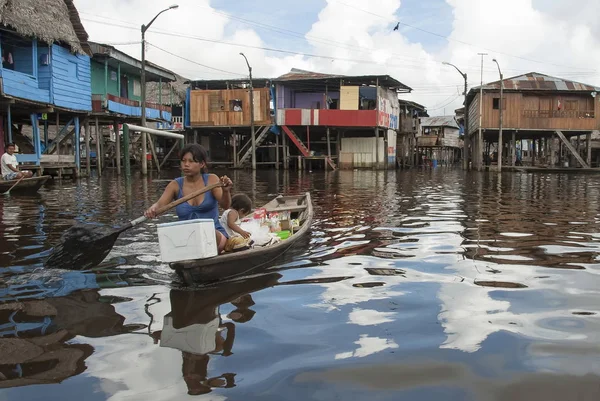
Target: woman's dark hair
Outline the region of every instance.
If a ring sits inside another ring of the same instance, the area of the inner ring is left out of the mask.
[[[194,143],[195,144],[188,144],[181,150],[180,155],[180,160],[183,160],[183,158],[187,153],[191,154],[194,161],[199,163],[204,162],[206,166],[202,169],[202,173],[208,173],[208,166],[209,160],[207,152],[204,147],[198,144]]]
[[[252,202],[250,198],[246,195],[244,194],[237,194],[232,197],[231,208],[235,210],[244,210],[249,213],[252,209]]]

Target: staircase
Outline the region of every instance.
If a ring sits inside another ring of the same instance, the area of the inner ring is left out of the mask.
[[[44,154],[52,154],[60,144],[70,136],[74,134],[75,129],[74,128],[70,130],[68,129],[70,123],[69,123],[61,129],[61,130],[57,135],[53,142],[48,146],[44,152]]]
[[[297,135],[290,128],[286,126],[282,126],[283,130],[304,156],[306,157],[310,156],[310,152]]]
[[[309,157],[310,153],[309,149],[305,146],[299,137],[295,134],[293,130],[286,126],[281,126],[289,138],[295,145],[297,147],[304,157]],[[337,170],[337,166],[331,157],[325,157],[325,161],[333,170]]]
[[[252,153],[251,140],[249,140],[242,148],[239,153],[244,155],[239,159],[239,165],[242,166],[250,157]],[[259,127],[259,133],[255,141],[255,145],[256,147],[260,146],[265,139],[270,128],[269,126],[263,126],[261,130]],[[246,147],[245,153],[243,153]]]
[[[332,157],[326,157],[326,161],[332,169],[332,170],[336,170],[337,168],[336,164],[334,162],[331,158]]]

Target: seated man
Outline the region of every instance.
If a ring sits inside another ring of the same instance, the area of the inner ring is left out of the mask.
[[[6,145],[6,153],[2,154],[0,165],[1,163],[1,172],[3,180],[10,180],[19,179],[23,177],[28,178],[32,177],[32,172],[26,170],[20,171],[18,167],[18,162],[16,156],[14,155],[15,151],[15,146],[12,142]]]

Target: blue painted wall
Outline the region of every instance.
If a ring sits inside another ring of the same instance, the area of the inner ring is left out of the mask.
[[[66,49],[58,45],[49,46],[32,41],[32,48],[24,47],[16,49],[13,54],[14,64],[18,71],[6,69],[1,70],[4,91],[8,95],[37,102],[50,104],[75,110],[91,111],[91,88],[90,57],[83,55],[73,55]],[[49,54],[49,65],[42,65],[42,59]]]
[[[54,100],[54,104],[58,106],[76,110],[92,111],[91,74],[90,56],[84,55],[76,55],[72,54],[66,49],[57,45],[52,45],[51,67],[52,73],[52,84]]]
[[[50,48],[46,45],[38,45],[38,86],[40,89],[51,90],[51,85],[52,73],[50,65],[42,65],[41,60],[47,56],[49,60]]]
[[[139,107],[126,105],[115,102],[109,99],[107,103],[108,105],[108,109],[109,111],[118,113],[131,116],[141,116],[141,108]]]
[[[50,103],[50,91],[46,89],[39,89],[38,81],[35,77],[10,70],[4,69],[2,73],[4,92],[8,95],[44,103]]]

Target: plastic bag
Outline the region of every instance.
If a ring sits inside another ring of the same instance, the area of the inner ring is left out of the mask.
[[[255,246],[263,246],[267,244],[271,241],[271,237],[269,227],[261,226],[257,221],[253,220],[248,222],[242,222],[240,226],[242,229],[250,233]]]

